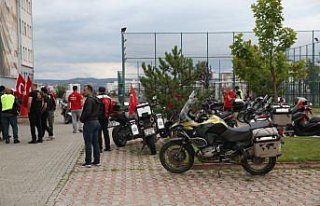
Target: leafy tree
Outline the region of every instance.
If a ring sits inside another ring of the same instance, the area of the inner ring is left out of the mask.
[[[291,75],[295,80],[307,78],[307,69],[304,61],[294,62],[290,62],[285,54],[286,50],[292,46],[296,39],[296,32],[290,28],[284,27],[282,23],[284,20],[282,12],[283,8],[280,0],[257,0],[257,2],[251,6],[254,14],[256,26],[253,30],[258,40],[258,45],[251,44],[251,40],[244,41],[242,33],[236,35],[234,43],[230,46],[233,57],[233,67],[236,74],[239,77],[243,80],[247,81],[255,93],[274,93],[274,100],[276,101],[278,97],[278,89],[282,82],[286,81]]]
[[[150,65],[142,64],[145,76],[141,78],[141,83],[145,90],[144,94],[147,100],[147,101],[151,102],[153,97],[156,96],[159,104],[159,106],[168,108],[166,113],[168,115],[176,109],[181,109],[188,97],[191,92],[194,88],[196,81],[201,81],[207,71],[206,66],[206,62],[200,62],[194,66],[191,58],[187,58],[183,56],[181,50],[178,50],[177,46],[175,46],[170,53],[165,52],[165,59],[159,58],[159,67],[154,67]]]
[[[66,93],[66,89],[67,89],[65,85],[57,85],[55,89],[57,97],[60,98],[62,98],[65,93]]]

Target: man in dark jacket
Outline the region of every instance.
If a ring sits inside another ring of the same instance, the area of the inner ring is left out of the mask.
[[[81,122],[84,123],[83,130],[83,134],[85,146],[85,163],[81,166],[89,168],[93,165],[96,166],[100,166],[100,155],[98,139],[98,134],[100,127],[99,121],[98,120],[100,109],[99,110],[100,104],[100,100],[96,97],[93,96],[93,89],[91,85],[85,85],[84,88],[83,92],[86,99],[80,119]],[[94,160],[92,163],[92,146],[93,148],[93,152]]]
[[[99,87],[99,94],[97,97],[101,102],[100,104],[102,109],[100,110],[102,111],[99,117],[99,122],[101,126],[101,127],[98,134],[98,139],[100,150],[101,153],[103,148],[102,133],[103,133],[105,144],[105,151],[111,151],[109,133],[108,125],[108,121],[111,111],[112,113],[112,108],[114,104],[114,101],[112,101],[111,97],[110,97],[106,94],[106,90],[105,87]]]

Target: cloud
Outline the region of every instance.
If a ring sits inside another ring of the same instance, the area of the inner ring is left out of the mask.
[[[35,78],[59,78],[64,79],[83,76],[100,77],[117,76],[117,70],[121,70],[121,53],[120,28],[126,26],[129,32],[158,32],[223,31],[250,31],[254,26],[254,20],[250,6],[255,0],[226,0],[222,1],[214,0],[162,0],[158,1],[138,0],[128,0],[124,1],[114,0],[67,0],[42,0],[33,2],[33,7],[35,66]],[[319,22],[319,2],[315,0],[291,0],[283,1],[286,25],[301,29],[317,29]],[[142,43],[127,49],[136,51],[149,49],[152,53],[152,43],[146,46]],[[127,63],[128,73],[136,74],[136,63]],[[171,49],[170,39],[162,39],[167,44],[166,51]],[[223,39],[216,38],[222,42],[223,44]],[[199,44],[199,48],[204,47]],[[159,51],[164,53],[164,49]]]

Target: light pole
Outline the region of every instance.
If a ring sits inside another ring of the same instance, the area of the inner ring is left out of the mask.
[[[122,93],[121,104],[124,105],[125,97],[125,63],[126,59],[125,55],[126,57],[125,50],[125,42],[126,40],[124,36],[125,33],[127,28],[126,27],[122,27],[124,28],[121,28],[121,41],[122,57],[122,84],[121,82],[122,91],[121,89]]]

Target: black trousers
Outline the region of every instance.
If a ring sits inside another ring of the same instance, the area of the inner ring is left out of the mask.
[[[29,113],[29,119],[31,132],[32,140],[35,141],[36,141],[36,129],[37,127],[38,136],[39,140],[42,140],[43,134],[41,122],[41,113]]]
[[[99,130],[98,137],[98,141],[100,150],[102,150],[103,149],[102,134],[103,133],[105,144],[105,149],[110,149],[110,140],[108,126],[108,121],[106,120],[99,120],[100,126],[101,126]]]
[[[48,121],[49,113],[47,112],[45,112],[41,114],[41,119],[42,133],[42,137],[44,137],[46,131],[48,132],[49,136],[53,136],[53,134],[52,127],[51,129],[48,125]]]

